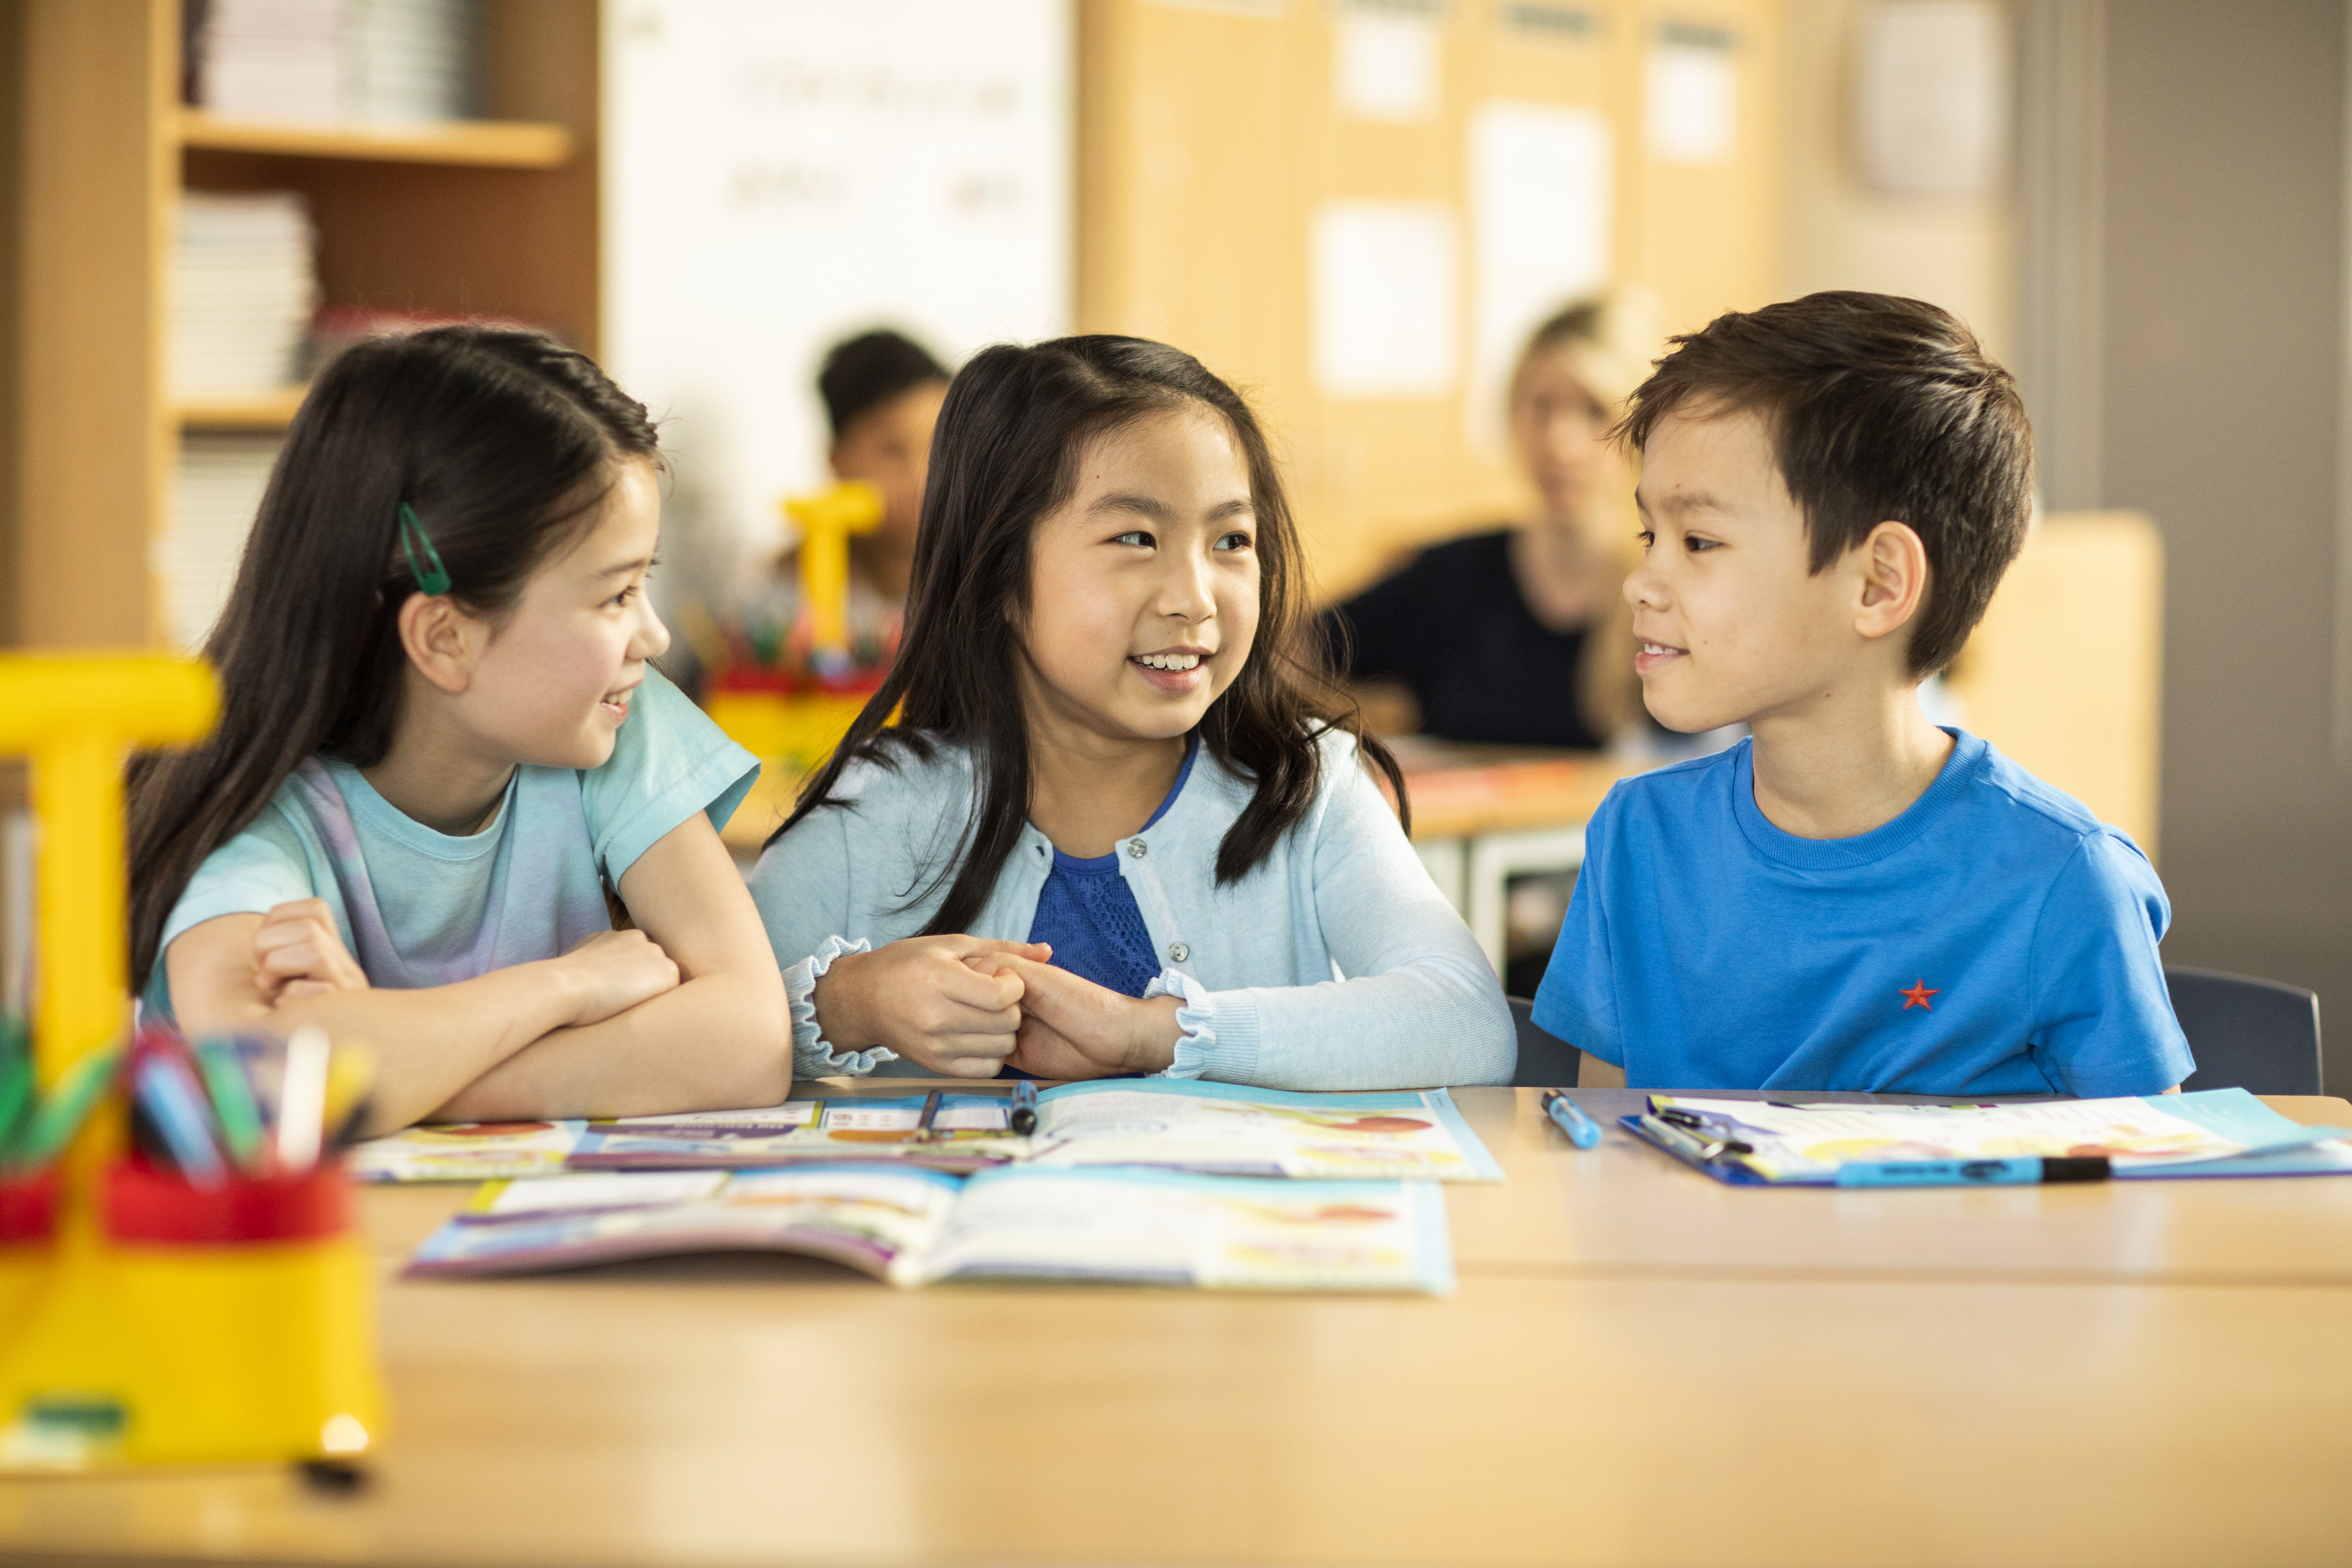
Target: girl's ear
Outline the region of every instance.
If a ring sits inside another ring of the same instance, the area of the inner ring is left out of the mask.
[[[1875,640],[1896,632],[1914,618],[1927,599],[1929,572],[1924,542],[1909,525],[1894,521],[1878,523],[1859,547],[1862,591],[1856,610],[1855,629],[1864,638]]]
[[[410,594],[399,609],[396,619],[401,642],[410,663],[434,686],[453,695],[467,690],[483,642],[481,624],[467,615],[446,595],[428,595],[421,592]]]

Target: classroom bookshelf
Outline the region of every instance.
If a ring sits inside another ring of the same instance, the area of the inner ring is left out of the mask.
[[[0,404],[0,450],[14,458],[0,509],[7,571],[0,640],[32,647],[155,647],[170,641],[167,533],[173,470],[184,437],[283,430],[299,405],[300,388],[236,398],[175,399],[167,386],[166,294],[175,205],[182,191],[300,191],[318,232],[320,295],[329,305],[494,316],[541,324],[592,353],[597,349],[599,8],[593,0],[484,0],[479,37],[482,120],[411,124],[285,122],[219,117],[183,106],[180,0],[13,0],[1,20],[18,56],[16,177],[0,187],[20,256],[11,290],[17,382]]]

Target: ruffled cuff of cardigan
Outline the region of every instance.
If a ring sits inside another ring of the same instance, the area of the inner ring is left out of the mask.
[[[1172,994],[1180,999],[1177,1019],[1181,1032],[1171,1064],[1160,1076],[1174,1079],[1209,1079],[1237,1082],[1250,1082],[1257,1061],[1258,1028],[1255,1011],[1245,992],[1212,993],[1193,976],[1169,967],[1149,983],[1143,998]]]
[[[849,940],[831,935],[814,954],[783,972],[792,1017],[795,1078],[867,1075],[880,1063],[898,1059],[896,1052],[879,1046],[861,1051],[841,1051],[822,1038],[814,1010],[814,993],[815,983],[841,954],[872,951],[865,939]]]

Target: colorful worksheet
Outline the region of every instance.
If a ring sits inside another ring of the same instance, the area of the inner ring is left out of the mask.
[[[2105,1158],[2116,1178],[2352,1173],[2352,1130],[2301,1125],[2275,1112],[2242,1089],[2158,1096],[1960,1105],[1803,1104],[1664,1094],[1650,1096],[1651,1116],[1624,1118],[1627,1129],[1680,1157],[1708,1151],[1708,1157],[1690,1161],[1727,1181],[1780,1184],[1834,1183],[1840,1167],[1853,1163]]]
[[[841,1163],[750,1171],[616,1172],[490,1184],[418,1248],[408,1272],[420,1277],[498,1277],[663,1255],[717,1250],[775,1250],[834,1259],[899,1286],[995,1279],[1110,1282],[1226,1289],[1449,1293],[1454,1279],[1442,1194],[1429,1184],[1238,1180],[1163,1171],[999,1169],[967,1177],[905,1164]]]
[[[419,1128],[355,1148],[352,1168],[364,1181],[435,1181],[576,1171],[747,1169],[804,1163],[886,1161],[959,1173],[1012,1165],[1057,1169],[1134,1165],[1222,1175],[1332,1180],[1500,1181],[1502,1173],[1445,1090],[1307,1095],[1185,1079],[1113,1079],[1060,1086],[1037,1095],[1038,1124],[1029,1136],[1013,1134],[1003,1094],[943,1092],[926,1128],[926,1096],[808,1099],[764,1109],[591,1121]]]

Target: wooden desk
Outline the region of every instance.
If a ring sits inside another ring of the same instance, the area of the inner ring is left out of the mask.
[[[17,1559],[603,1564],[1104,1563],[1342,1564],[2341,1563],[2352,1552],[2352,1291],[2343,1275],[2352,1182],[2181,1183],[2065,1194],[1897,1194],[1859,1209],[1843,1194],[1732,1192],[1619,1141],[1582,1156],[1538,1128],[1531,1091],[1465,1090],[1462,1101],[1513,1175],[1503,1188],[1450,1189],[1463,1285],[1454,1300],[1239,1297],[1144,1290],[962,1288],[899,1293],[821,1264],[759,1257],[674,1260],[533,1280],[387,1284],[384,1334],[398,1424],[371,1489],[345,1501],[311,1496],[279,1472],[0,1484],[0,1553]],[[365,1205],[387,1279],[462,1192],[377,1189]],[[2352,1119],[2342,1101],[2280,1102],[2292,1115]]]

